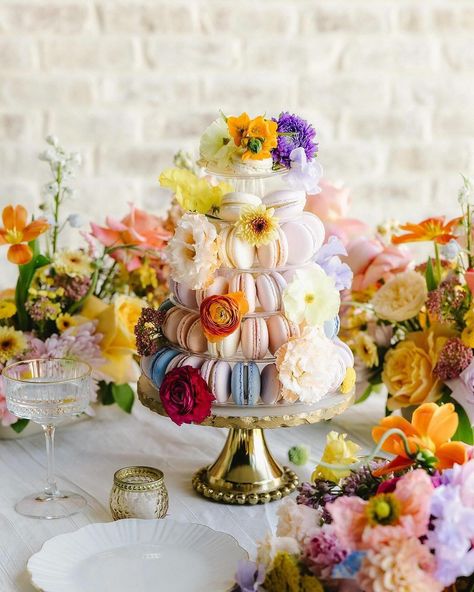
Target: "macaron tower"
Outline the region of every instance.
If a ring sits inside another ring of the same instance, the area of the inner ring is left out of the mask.
[[[237,117],[220,116],[205,130],[200,143],[200,174],[188,169],[170,169],[160,176],[161,185],[172,190],[183,212],[167,248],[171,272],[170,297],[161,308],[161,347],[153,355],[142,358],[142,370],[156,387],[169,392],[184,373],[200,377],[199,388],[206,388],[213,406],[246,407],[315,404],[331,392],[351,390],[354,382],[353,359],[350,350],[338,338],[340,297],[337,282],[337,266],[345,265],[329,252],[323,224],[314,214],[305,211],[306,193],[317,193],[321,168],[317,160],[316,132],[310,124],[296,115],[284,113],[273,119],[260,116],[253,118],[244,113]]]

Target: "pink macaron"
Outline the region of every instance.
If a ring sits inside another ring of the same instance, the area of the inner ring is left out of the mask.
[[[295,265],[305,263],[311,259],[315,252],[313,235],[311,229],[304,225],[301,220],[296,220],[294,221],[289,221],[282,225],[282,230],[286,236],[288,247],[288,252],[287,263],[290,265]]]
[[[270,242],[257,248],[257,254],[260,265],[266,269],[270,269],[285,265],[288,257],[288,246],[287,239],[281,227],[277,227],[277,238]]]
[[[212,295],[220,295],[227,294],[229,291],[228,280],[224,276],[220,275],[216,275],[214,278],[212,283],[207,288],[194,291],[196,299],[197,307],[199,307],[204,299],[205,298]]]
[[[303,213],[300,219],[302,224],[311,232],[313,239],[313,255],[320,249],[324,242],[326,233],[323,223],[319,217],[314,214],[310,212],[303,212]]]
[[[300,335],[298,326],[290,321],[282,314],[279,315],[273,315],[267,319],[267,323],[269,338],[269,350],[273,356],[277,350],[292,337]]]
[[[179,303],[188,308],[195,309],[197,308],[195,291],[183,284],[170,279],[169,281],[169,285],[171,293],[174,294],[175,300]]]
[[[273,272],[267,274],[263,273],[258,276],[255,281],[256,285],[257,295],[260,306],[263,311],[268,312],[278,311],[282,309],[282,294],[287,285],[287,283],[283,276],[277,272]]]
[[[177,333],[178,331],[178,327],[181,321],[188,313],[187,311],[177,306],[172,307],[174,308],[169,309],[166,313],[162,328],[163,333],[166,338],[172,343],[178,343]]]
[[[279,379],[278,372],[275,364],[272,363],[265,366],[261,371],[261,391],[260,395],[263,403],[271,405],[272,404],[276,404],[282,397],[283,387]]]
[[[226,221],[233,222],[237,221],[241,214],[242,208],[249,206],[257,206],[262,203],[261,198],[257,195],[244,192],[231,192],[224,195],[222,198],[219,210],[219,218]]]
[[[238,329],[218,342],[213,343],[209,342],[207,347],[208,351],[212,356],[222,358],[232,358],[236,353],[238,349],[240,343],[241,331],[239,327]]]
[[[255,311],[256,305],[256,287],[253,275],[249,273],[235,273],[229,282],[229,292],[244,292],[249,308],[248,312],[251,313]]]
[[[288,189],[274,190],[263,197],[263,203],[269,208],[274,208],[276,217],[282,221],[294,219],[303,212],[306,202],[306,195],[305,191],[300,191]]]
[[[219,257],[223,265],[230,268],[247,269],[252,268],[255,257],[255,247],[251,245],[237,236],[237,229],[233,226],[226,226],[219,234],[220,239],[219,244]]]
[[[269,345],[269,338],[268,329],[264,318],[258,317],[243,319],[241,326],[241,348],[244,356],[248,359],[254,360],[264,358],[268,351]]]
[[[173,369],[177,367],[190,366],[199,370],[203,364],[205,360],[201,357],[196,355],[191,355],[186,353],[182,353],[172,359],[168,365],[166,372],[168,372]]]
[[[201,375],[208,385],[210,390],[215,397],[218,403],[225,403],[231,395],[231,378],[232,370],[230,365],[226,360],[209,359],[204,362],[200,370]]]
[[[199,315],[192,313],[187,313],[180,322],[177,329],[177,337],[178,343],[183,349],[187,349],[195,353],[201,353],[207,351],[207,341],[203,333]]]

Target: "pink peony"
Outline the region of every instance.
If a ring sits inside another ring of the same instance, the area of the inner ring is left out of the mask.
[[[345,245],[353,238],[361,234],[366,234],[370,233],[369,227],[364,222],[347,217],[349,212],[351,200],[350,197],[350,189],[344,186],[336,186],[322,179],[319,184],[321,189],[320,194],[308,195],[305,209],[315,214],[323,221],[326,231],[327,236],[334,235],[341,239]]]
[[[398,273],[406,270],[412,259],[408,252],[402,248],[394,245],[385,245],[376,238],[368,238],[363,236],[351,240],[347,245],[347,250],[348,254],[346,260],[354,274],[352,289],[356,291],[360,290],[364,290],[382,281],[386,281]]]
[[[408,537],[421,537],[427,533],[430,511],[430,500],[434,488],[430,478],[424,470],[419,469],[408,473],[397,481],[393,493],[386,493],[378,494],[366,501],[353,497],[341,497],[326,507],[331,514],[336,535],[343,545],[352,550],[376,549],[392,540],[402,540]],[[394,509],[392,520],[382,524],[382,520],[377,523],[371,520],[372,512],[378,502],[390,503],[390,498],[381,496],[393,496],[392,501]]]
[[[171,233],[164,228],[162,219],[137,208],[132,203],[130,213],[121,220],[117,220],[109,216],[106,219],[107,227],[103,227],[91,222],[92,235],[96,238],[106,247],[114,247],[123,245],[133,246],[133,249],[118,249],[111,252],[111,257],[126,264],[127,270],[132,271],[140,267],[141,259],[148,251],[161,251],[166,245]]]

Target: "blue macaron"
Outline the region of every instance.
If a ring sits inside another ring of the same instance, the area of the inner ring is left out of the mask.
[[[173,358],[180,354],[180,351],[170,348],[164,348],[155,353],[155,359],[152,364],[151,369],[151,378],[154,384],[159,388],[164,380],[166,372],[168,365]]]
[[[170,309],[174,307],[175,305],[169,298],[165,300],[164,300],[159,307],[158,311],[165,313]]]
[[[324,322],[324,332],[326,336],[330,339],[334,339],[337,335],[339,331],[340,327],[340,321],[339,316],[335,316],[334,318]]]
[[[251,406],[256,405],[260,396],[261,382],[260,372],[258,366],[253,362],[237,362],[233,368],[231,378],[231,391],[234,402],[240,406],[249,405]]]

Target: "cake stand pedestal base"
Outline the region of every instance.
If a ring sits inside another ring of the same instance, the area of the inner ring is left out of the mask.
[[[227,504],[246,505],[253,505],[278,500],[294,492],[298,484],[298,478],[295,472],[286,467],[281,467],[273,457],[267,445],[263,429],[257,428],[248,429],[236,428],[230,428],[225,445],[216,461],[209,466],[201,469],[194,474],[192,484],[196,492],[213,501]]]

